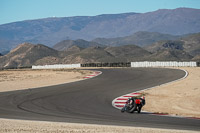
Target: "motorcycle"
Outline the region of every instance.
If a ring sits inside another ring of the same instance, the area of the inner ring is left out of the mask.
[[[130,113],[134,113],[134,111],[138,111],[136,112],[140,113],[142,108],[145,104],[145,98],[144,97],[142,98],[133,97],[131,98],[130,98],[127,100],[125,105],[121,110],[122,113],[126,111],[126,112]]]

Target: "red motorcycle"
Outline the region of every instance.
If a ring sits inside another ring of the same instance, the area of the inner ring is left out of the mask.
[[[129,98],[126,102],[125,106],[121,109],[121,112],[125,112],[125,111],[129,113],[134,113],[134,111],[138,111],[136,112],[140,113],[142,108],[145,104],[145,98],[143,97],[144,98],[131,97],[133,98]]]

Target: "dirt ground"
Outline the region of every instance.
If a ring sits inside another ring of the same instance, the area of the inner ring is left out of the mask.
[[[161,86],[145,91],[146,95],[146,104],[143,109],[150,112],[162,113],[166,113],[166,114],[183,116],[194,117],[200,117],[200,103],[199,105],[200,97],[200,70],[199,66],[194,68],[181,68],[183,69],[187,71],[188,71],[188,77],[182,80]]]
[[[200,83],[199,85],[200,77],[200,68],[183,68],[189,72],[189,74],[187,78],[183,80],[151,89],[152,90],[145,91],[146,95],[146,99],[147,103],[144,107],[145,110],[155,112],[159,112],[177,115],[192,116],[200,117],[200,107],[198,103],[200,100]],[[0,117],[0,132],[7,133],[28,133],[26,132],[35,133],[58,133],[62,132],[71,133],[115,133],[123,133],[121,132],[130,133],[185,133],[189,132],[194,133],[198,133],[193,131],[175,130],[160,129],[150,128],[134,127],[112,126],[100,125],[78,124],[68,123],[32,121],[1,119]],[[92,72],[88,71],[74,70],[70,70],[18,70],[0,71],[0,92],[39,87],[43,86],[47,86],[81,80]]]
[[[22,70],[8,70],[0,71],[0,92],[7,91],[19,90],[24,89],[34,88],[48,86],[59,84],[72,82],[76,81],[81,80],[86,76],[93,72],[85,70],[66,69],[56,70],[38,70],[24,69]]]
[[[194,131],[174,130],[161,129],[149,128],[134,127],[118,126],[110,126],[102,125],[78,124],[69,123],[53,122],[32,121],[20,120],[16,120],[0,119],[0,132],[3,133],[189,133],[187,132],[194,133],[199,133]]]

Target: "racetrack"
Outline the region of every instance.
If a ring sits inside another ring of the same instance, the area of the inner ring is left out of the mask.
[[[0,93],[0,118],[12,118],[17,119],[38,120],[55,121],[72,122],[85,123],[106,124],[117,125],[136,126],[153,127],[166,128],[179,129],[200,130],[200,120],[178,118],[159,116],[149,115],[144,113],[142,114],[134,114],[122,113],[118,110],[112,107],[112,100],[117,97],[121,95],[147,88],[171,81],[182,77],[186,74],[184,71],[171,69],[137,68],[130,68],[128,69],[105,69],[99,70],[103,72],[100,76],[87,80],[71,83],[35,89]]]

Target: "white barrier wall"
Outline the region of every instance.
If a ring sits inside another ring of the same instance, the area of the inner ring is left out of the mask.
[[[160,61],[152,62],[145,61],[143,62],[131,62],[131,67],[197,67],[197,63],[195,62],[178,62],[174,61],[166,62],[158,62]]]
[[[50,65],[38,66],[32,66],[32,69],[56,69],[69,68],[80,68],[81,66],[81,64],[58,64],[54,65]]]

